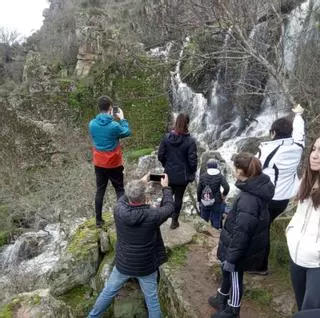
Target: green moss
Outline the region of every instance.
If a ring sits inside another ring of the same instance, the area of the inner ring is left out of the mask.
[[[185,264],[187,257],[188,247],[186,246],[180,246],[168,251],[170,252],[168,253],[169,257],[169,262],[171,266],[176,267],[182,266]]]
[[[7,231],[0,231],[0,247],[4,245],[9,243],[10,235],[11,234]]]
[[[12,307],[10,305],[7,305],[3,306],[0,310],[0,318],[13,318],[13,314]]]
[[[95,218],[91,218],[82,224],[78,227],[69,244],[67,250],[72,254],[76,256],[80,256],[82,257],[86,256],[91,253],[92,248],[95,248],[99,239],[99,235],[100,229],[96,228]],[[103,226],[103,230],[107,231],[112,226],[114,221],[112,214],[107,212],[108,213],[103,213],[103,219],[105,220],[105,224]]]
[[[87,286],[78,286],[59,297],[59,299],[63,301],[73,309],[74,317],[79,318],[87,317],[88,314],[92,308],[95,302],[97,297],[97,293],[93,293],[91,288]],[[113,304],[108,309],[103,315],[104,318],[109,318],[113,317]]]
[[[290,257],[289,254],[285,235],[285,231],[288,224],[291,218],[280,218],[275,220],[272,225],[270,234],[271,236],[270,262],[277,266],[283,267],[289,264]]]
[[[20,305],[23,299],[24,298],[18,297],[16,297],[12,299],[11,302],[5,305],[1,308],[0,309],[0,318],[13,318],[16,310]]]
[[[93,68],[88,78],[84,79],[77,83],[75,89],[69,93],[69,106],[74,109],[78,115],[77,119],[81,121],[86,129],[90,119],[94,117],[97,112],[97,98],[101,95],[110,95],[114,100],[124,111],[125,117],[129,122],[133,132],[132,137],[126,139],[122,142],[123,146],[137,149],[150,148],[158,144],[161,139],[166,128],[169,111],[169,104],[167,99],[166,82],[169,73],[166,65],[160,63],[154,59],[145,56],[135,57],[136,58],[128,57],[114,62],[110,65],[104,66],[100,64],[96,64]]]
[[[92,294],[92,291],[90,287],[84,286],[78,286],[59,297],[60,301],[61,300],[71,307],[73,310],[75,317],[83,317],[87,316],[90,310],[94,304],[97,295],[96,294]]]
[[[33,295],[32,298],[33,305],[39,305],[41,302],[41,297],[40,296],[36,294],[37,295]]]
[[[244,297],[247,299],[252,301],[256,303],[261,306],[265,307],[266,306],[270,306],[272,300],[272,296],[266,289],[260,288],[253,288],[255,289],[251,289],[247,290]]]
[[[143,156],[150,155],[154,149],[155,148],[142,148],[144,149],[133,150],[126,153],[125,156],[126,160],[130,161],[130,162],[138,160],[139,158]]]

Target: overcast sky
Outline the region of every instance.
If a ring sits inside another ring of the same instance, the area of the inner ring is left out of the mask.
[[[4,27],[10,30],[15,30],[23,36],[28,36],[41,27],[43,19],[42,14],[43,9],[50,6],[47,0],[0,0],[0,27]]]

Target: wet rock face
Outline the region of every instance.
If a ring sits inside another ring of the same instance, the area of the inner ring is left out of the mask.
[[[242,139],[237,142],[237,152],[248,152],[255,155],[255,154],[259,152],[259,147],[261,140],[260,138],[252,137],[248,138],[246,138]]]
[[[29,293],[25,293],[17,295],[2,307],[0,309],[0,317],[16,317],[31,318],[38,317],[49,318],[53,317],[70,318],[74,317],[72,309],[63,302],[53,297],[50,293],[48,289],[41,289]]]
[[[207,169],[207,163],[209,159],[214,159],[217,161],[218,165],[218,169],[225,175],[227,174],[227,166],[225,161],[222,157],[220,153],[216,151],[208,151],[203,153],[200,159],[200,175],[206,171]]]

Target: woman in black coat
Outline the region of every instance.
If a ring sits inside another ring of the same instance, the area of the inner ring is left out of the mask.
[[[188,130],[189,116],[180,112],[176,119],[174,130],[167,134],[160,144],[158,152],[158,159],[164,168],[164,172],[168,175],[170,183],[169,185],[172,189],[175,200],[175,212],[172,216],[171,230],[177,228],[179,225],[178,219],[182,205],[184,192],[188,183],[194,181],[197,168],[197,148],[195,140],[190,135]]]
[[[218,249],[218,257],[222,264],[222,268],[223,278],[221,286],[216,296],[209,298],[209,304],[220,311],[214,314],[211,318],[230,318],[239,317],[240,309],[240,305],[243,289],[243,275],[244,271],[252,271],[257,270],[263,261],[268,241],[268,227],[269,221],[268,204],[274,194],[274,186],[267,175],[263,174],[260,160],[248,153],[239,153],[234,159],[235,176],[237,180],[236,185],[241,191],[235,200],[226,220],[224,227],[221,232]]]

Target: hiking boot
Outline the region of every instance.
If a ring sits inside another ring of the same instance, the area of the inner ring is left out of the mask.
[[[225,295],[220,292],[220,290],[218,290],[217,294],[214,298],[214,296],[209,297],[208,301],[209,305],[213,307],[214,308],[219,311],[223,311],[226,307],[229,296],[230,295]]]
[[[96,220],[96,226],[97,228],[101,228],[105,223],[106,222],[102,219],[100,220]]]
[[[225,309],[222,311],[216,313],[211,316],[211,318],[239,318],[240,316],[240,307],[233,307],[228,304],[227,304]]]
[[[175,229],[179,227],[179,222],[177,220],[173,220],[173,218],[170,226],[171,229]]]

